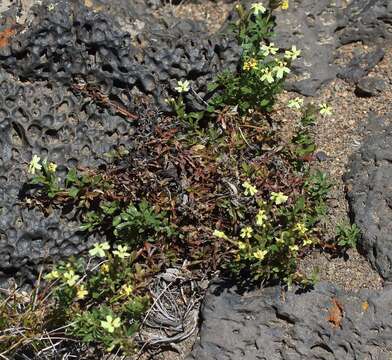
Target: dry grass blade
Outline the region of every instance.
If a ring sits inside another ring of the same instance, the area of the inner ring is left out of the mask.
[[[138,359],[145,350],[153,351],[163,347],[161,346],[171,346],[184,340],[191,336],[197,328],[198,324],[198,316],[201,299],[201,292],[195,280],[188,278],[186,274],[176,269],[168,269],[165,273],[155,278],[150,285],[149,288],[153,302],[145,317],[140,329],[138,341],[141,344]]]

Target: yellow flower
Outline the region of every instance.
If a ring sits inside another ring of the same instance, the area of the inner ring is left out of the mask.
[[[257,192],[257,191],[256,187],[255,187],[247,181],[245,181],[242,185],[245,190],[244,189],[244,193],[247,197],[247,195],[254,196]]]
[[[304,235],[308,230],[306,226],[302,223],[297,223],[295,226],[295,230],[297,230],[300,234]]]
[[[325,103],[320,105],[320,114],[323,116],[328,116],[332,115],[332,107],[327,104],[326,105]]]
[[[117,250],[115,250],[114,249],[113,254],[122,259],[123,259],[130,256],[130,254],[126,251],[128,250],[128,246],[117,245]]]
[[[51,162],[52,163],[49,163],[48,167],[48,171],[51,173],[55,173],[57,169],[57,165],[55,163]]]
[[[185,81],[178,81],[177,86],[175,89],[178,93],[185,93],[189,91],[190,89],[190,82],[187,80],[183,80]]]
[[[277,205],[283,204],[284,203],[288,200],[288,196],[285,195],[281,192],[275,193],[277,192],[271,192],[271,198],[270,196],[271,201],[272,201]]]
[[[85,298],[88,293],[89,292],[85,289],[84,285],[80,285],[77,289],[77,291],[76,295],[77,299],[81,300]]]
[[[261,2],[257,3],[253,3],[251,6],[251,9],[255,15],[258,15],[259,13],[264,14],[266,11],[266,9]]]
[[[45,276],[44,278],[49,281],[51,281],[59,278],[60,276],[59,272],[56,270],[54,270],[52,271],[46,275]]]
[[[36,155],[33,155],[32,159],[29,164],[28,167],[28,172],[33,175],[35,174],[36,170],[41,170],[42,167],[40,163],[41,158]]]
[[[256,251],[252,254],[254,258],[255,258],[261,261],[262,260],[266,257],[264,256],[269,252],[266,250],[262,250],[260,249]]]
[[[246,243],[239,241],[238,243],[238,247],[241,251],[242,250],[246,249],[247,245]]]
[[[109,271],[109,265],[106,263],[105,263],[101,265],[100,270],[104,273],[110,272]]]
[[[303,242],[303,246],[313,245],[311,244],[313,244],[313,239],[311,238],[307,239],[306,238]]]
[[[63,274],[63,279],[66,281],[67,285],[71,287],[75,285],[78,279],[80,278],[78,274],[77,276],[74,271],[74,270],[71,269],[69,270]]]
[[[298,252],[299,248],[298,245],[292,245],[290,246],[289,247],[290,251],[294,252]]]
[[[265,211],[265,210],[260,209],[257,215],[256,216],[256,224],[259,226],[265,226],[265,221],[267,218]]]
[[[103,257],[105,257],[105,250],[109,250],[110,246],[107,241],[102,243],[99,243],[95,244],[93,248],[89,250],[89,252],[90,256]]]
[[[121,319],[118,317],[114,319],[113,318],[111,315],[107,315],[109,316],[106,316],[106,321],[101,321],[101,327],[106,330],[110,333],[113,333],[116,328],[120,327],[121,323]]]
[[[252,58],[248,59],[249,60],[244,61],[243,68],[244,71],[248,71],[256,68],[258,63],[256,59]]]
[[[253,231],[253,230],[250,226],[246,226],[248,227],[244,227],[241,231],[240,236],[242,238],[251,238]]]
[[[284,10],[288,10],[289,6],[289,0],[282,0],[281,5],[281,9]]]
[[[223,231],[215,230],[214,229],[213,236],[223,239],[227,239],[228,238],[224,232]]]
[[[121,290],[121,294],[124,296],[129,296],[133,291],[133,287],[129,285],[125,284],[123,286],[122,284]]]

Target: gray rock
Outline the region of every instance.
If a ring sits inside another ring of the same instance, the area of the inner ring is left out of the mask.
[[[383,58],[385,54],[384,50],[380,49],[367,53],[359,54],[353,58],[347,66],[340,71],[339,70],[338,76],[349,82],[353,83],[357,83],[371,71]]]
[[[360,227],[362,234],[359,244],[372,265],[384,279],[392,279],[392,185],[392,128],[391,124],[392,114],[387,115],[384,119],[371,114],[367,125],[360,131],[368,134],[358,152],[352,156],[349,166],[349,171],[345,177],[347,184],[350,207],[356,224]]]
[[[386,83],[383,79],[376,77],[365,77],[360,80],[356,86],[356,88],[355,93],[359,96],[376,96],[385,90],[387,84]]]
[[[284,48],[288,48],[295,44],[302,52],[302,57],[293,63],[293,73],[286,85],[286,89],[296,91],[304,95],[311,96],[326,83],[334,79],[338,73],[348,73],[346,78],[350,78],[350,74],[354,72],[357,80],[368,73],[369,69],[377,63],[376,59],[379,53],[375,53],[371,59],[357,58],[358,66],[368,59],[368,66],[364,72],[359,72],[357,63],[349,64],[347,69],[339,70],[335,64],[337,55],[336,50],[343,45],[358,41],[373,44],[377,43],[381,46],[392,39],[392,2],[388,0],[356,0],[347,5],[347,1],[339,0],[333,2],[328,0],[302,0],[300,1],[292,1],[288,10],[284,11],[279,9],[274,12],[276,18],[275,43]]]
[[[392,315],[390,310],[392,305],[392,287],[381,292],[362,290],[357,293],[345,292],[328,283],[320,283],[311,291],[304,293],[293,290],[286,292],[279,286],[267,288],[240,296],[230,289],[214,285],[209,289],[202,308],[202,324],[199,339],[187,360],[262,360],[301,360],[306,359],[313,360],[358,360],[373,359],[386,360],[392,357]]]

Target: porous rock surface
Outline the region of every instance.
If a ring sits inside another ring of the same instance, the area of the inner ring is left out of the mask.
[[[279,286],[271,287],[241,295],[221,284],[210,286],[202,307],[202,322],[200,338],[186,360],[304,360],[340,360],[369,359],[388,360],[392,354],[392,317],[390,309],[392,305],[392,289],[388,288],[381,292],[372,292],[364,289],[357,293],[345,292],[328,283],[319,283],[313,290],[304,293],[292,290],[286,292]]]
[[[346,177],[349,201],[354,220],[361,230],[362,236],[359,241],[360,246],[371,263],[384,279],[391,280],[392,276],[392,182],[392,114],[387,115],[383,118],[370,114],[368,123],[358,131],[367,134],[359,150],[352,157]]]

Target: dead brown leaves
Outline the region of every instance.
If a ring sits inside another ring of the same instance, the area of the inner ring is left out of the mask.
[[[328,309],[329,315],[327,319],[332,325],[333,327],[337,328],[341,328],[342,326],[342,321],[344,316],[343,307],[342,303],[336,298],[332,298],[331,302],[332,304],[330,308]]]
[[[2,31],[0,31],[0,48],[2,48],[8,45],[12,36],[16,33],[16,30],[13,26],[6,28]]]

